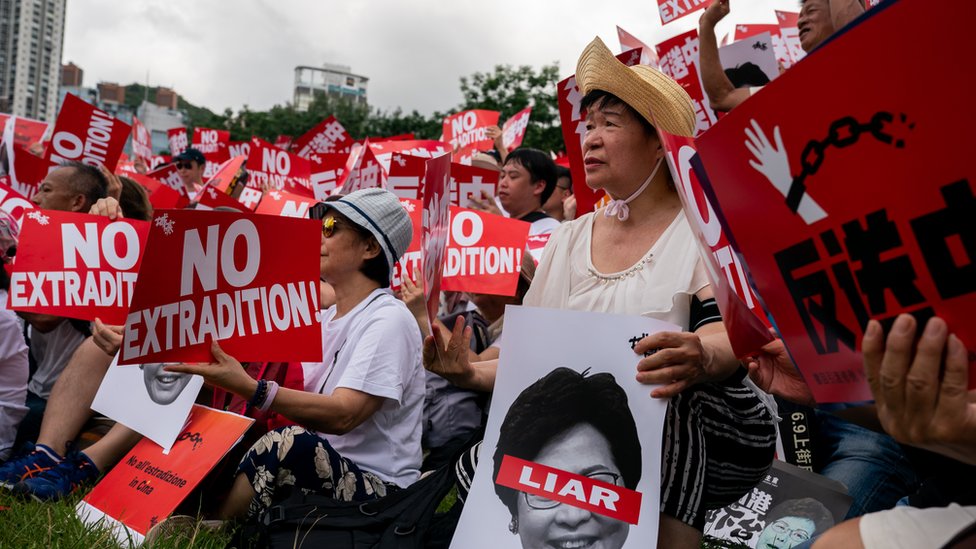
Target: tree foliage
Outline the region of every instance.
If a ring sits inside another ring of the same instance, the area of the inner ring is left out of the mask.
[[[355,139],[413,133],[420,139],[436,139],[441,136],[443,118],[460,111],[474,109],[496,110],[501,112],[501,122],[528,106],[533,108],[523,144],[547,151],[557,151],[563,148],[556,102],[556,88],[558,81],[558,65],[554,63],[536,70],[529,66],[514,67],[506,65],[496,66],[492,72],[476,73],[459,79],[463,102],[458,106],[426,116],[415,110],[408,113],[399,108],[383,110],[364,104],[324,95],[316,98],[306,111],[299,111],[292,104],[277,105],[266,111],[255,111],[245,106],[236,113],[229,109],[220,114],[188,104],[181,98],[180,106],[188,115],[187,125],[191,127],[206,127],[230,130],[233,141],[247,140],[253,135],[272,142],[279,135],[300,136],[330,115],[334,115]]]

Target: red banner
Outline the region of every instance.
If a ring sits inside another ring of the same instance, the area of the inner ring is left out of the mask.
[[[503,146],[510,152],[522,145],[527,128],[532,108],[528,107],[517,113],[507,120],[502,127],[503,139]]]
[[[208,160],[212,158],[217,161],[223,157],[229,155],[228,148],[230,140],[230,131],[198,127],[194,129],[191,146],[203,153]]]
[[[372,188],[385,188],[387,177],[385,170],[374,154],[368,142],[351,154],[349,160],[355,162],[351,165],[347,162],[347,173],[345,181],[342,185],[341,194],[348,194],[357,190]]]
[[[292,192],[296,188],[301,188],[312,191],[311,176],[311,165],[309,160],[281,149],[255,138],[252,142],[247,160],[247,169],[249,173],[248,186],[263,189],[267,188]]]
[[[648,65],[658,69],[658,60],[654,49],[649,47],[643,42],[617,25],[618,40],[620,44],[620,48],[622,52],[639,49],[641,51],[639,64]]]
[[[273,190],[265,193],[254,213],[287,217],[302,218],[307,218],[309,209],[320,201],[314,199],[282,191]]]
[[[514,457],[509,455],[505,455],[494,483],[528,494],[538,496],[631,524],[638,524],[642,494],[624,487],[592,478]]]
[[[428,319],[435,319],[438,311],[444,260],[449,228],[450,205],[449,186],[451,166],[450,156],[446,154],[427,161],[423,197],[422,236],[424,291],[427,303]]]
[[[148,166],[151,161],[153,154],[152,149],[151,134],[142,122],[137,118],[133,116],[132,133],[132,149],[134,157],[141,158]]]
[[[522,221],[452,206],[450,214],[450,227],[441,287],[445,291],[460,291],[484,294],[515,296],[523,253],[526,247],[530,224]]]
[[[292,149],[299,157],[308,158],[313,154],[340,153],[346,151],[353,143],[353,139],[338,120],[333,115],[321,122],[309,131],[295,140],[292,145]]]
[[[215,174],[206,181],[206,185],[228,195],[232,195],[237,194],[239,188],[243,187],[242,181],[248,172],[245,168],[246,159],[242,157],[235,157],[226,161],[217,169]]]
[[[403,198],[399,201],[409,215],[414,228],[412,240],[407,250],[395,266],[391,282],[391,288],[395,291],[399,289],[405,276],[412,279],[414,271],[422,268],[422,231],[416,229],[423,224],[422,216],[423,208],[422,199],[407,199]]]
[[[187,196],[186,187],[183,180],[174,164],[167,164],[146,174],[147,176],[159,181],[165,185],[176,191],[183,196]]]
[[[0,128],[4,128],[7,123],[12,120],[13,126],[11,130],[12,139],[14,144],[25,149],[36,143],[40,143],[49,127],[49,124],[45,122],[17,116],[12,117],[8,114],[0,114]]]
[[[577,201],[577,215],[579,216],[592,211],[605,194],[602,190],[595,191],[586,185],[586,176],[583,160],[582,144],[585,136],[586,114],[580,107],[580,102],[583,97],[576,83],[575,75],[559,82],[557,89],[557,100],[563,137],[572,177],[574,195]],[[616,56],[618,60],[630,66],[637,64],[640,58],[640,50],[631,50]]]
[[[16,221],[22,225],[22,219],[27,210],[35,209],[34,205],[29,199],[9,186],[9,176],[0,176],[0,209],[11,215]]]
[[[88,320],[98,317],[108,324],[123,324],[139,269],[149,227],[147,222],[125,219],[110,221],[107,217],[76,213],[33,209],[26,214],[19,238],[17,260],[11,269],[8,309]]]
[[[251,213],[253,210],[239,200],[234,198],[225,191],[222,191],[211,183],[207,183],[200,191],[196,197],[197,204],[196,209],[202,211],[210,211],[219,208],[227,208],[245,213]]]
[[[487,128],[498,124],[501,112],[485,110],[468,110],[446,117],[443,123],[443,136],[449,143],[456,156],[472,150],[487,150],[495,148],[493,140],[487,136]]]
[[[710,0],[657,0],[660,17],[663,25],[666,25],[678,19],[704,9],[709,5]]]
[[[470,207],[470,202],[472,198],[480,200],[483,193],[490,197],[495,197],[499,176],[499,171],[452,163],[451,168],[451,204],[465,208]]]
[[[250,155],[251,145],[251,141],[230,141],[228,145],[228,152],[231,158],[241,156],[246,158]]]
[[[423,193],[423,181],[426,171],[426,158],[399,153],[393,153],[387,184],[387,189],[403,199],[421,200]]]
[[[280,134],[276,136],[275,141],[273,145],[276,147],[286,151],[290,149],[291,144],[294,140],[293,136]]]
[[[135,290],[123,337],[119,364],[134,364],[150,362],[210,362],[210,343],[218,339],[227,353],[242,361],[316,361],[322,359],[321,328],[318,320],[319,272],[318,250],[321,236],[321,223],[315,220],[219,212],[199,212],[187,210],[156,211],[147,244],[154,252],[147,256]]]
[[[79,514],[88,515],[86,522],[96,522],[99,514],[103,514],[142,535],[170,515],[183,500],[189,495],[205,476],[241,438],[254,421],[250,418],[201,406],[194,405],[187,424],[168,453],[164,455],[162,447],[143,437],[119,463],[100,480],[79,506]],[[125,539],[124,533],[119,538]]]
[[[336,191],[346,179],[347,163],[350,153],[340,153],[334,154],[326,153],[317,155],[310,162],[310,171],[311,196],[319,200],[323,200]],[[296,194],[304,194],[300,189],[294,189]]]
[[[795,12],[790,12],[775,10],[780,31],[779,35],[779,39],[783,47],[786,49],[790,59],[790,63],[784,64],[784,68],[788,68],[802,59],[806,54],[801,45],[799,38],[798,22],[799,14]],[[774,45],[776,38],[774,35]]]
[[[657,53],[659,57],[661,71],[670,76],[685,89],[691,98],[694,106],[696,118],[696,135],[699,135],[717,122],[717,117],[706,98],[697,68],[699,53],[699,40],[696,28],[657,45]]]
[[[67,94],[58,115],[50,144],[47,149],[45,158],[58,165],[66,161],[78,161],[94,166],[104,166],[114,172],[117,163],[130,133],[130,126],[100,110],[71,94]]]
[[[169,145],[170,155],[175,157],[183,152],[188,146],[188,139],[187,132],[185,127],[178,127],[167,130],[167,134]]]
[[[370,142],[369,146],[379,162],[388,173],[391,168],[391,162],[393,153],[399,153],[418,157],[431,158],[439,156],[443,154],[452,152],[450,145],[444,142],[435,140],[407,140],[403,141],[394,141]]]
[[[976,326],[971,319],[976,302],[976,203],[968,139],[946,139],[957,128],[976,126],[974,111],[957,108],[968,100],[968,73],[958,70],[957,60],[976,56],[976,45],[968,38],[970,18],[950,10],[933,22],[930,5],[920,0],[905,0],[874,10],[768,86],[763,93],[739,106],[696,142],[718,206],[749,271],[792,356],[819,402],[859,401],[872,398],[864,378],[859,346],[866,323],[873,318],[889,324],[899,313],[910,313],[922,320],[936,313],[947,320],[949,327],[976,356]],[[927,73],[940,75],[939,98],[933,101],[930,85],[920,80],[893,87],[890,77],[908,66],[925,66]],[[808,93],[815,82],[843,82],[858,94],[828,95],[797,110],[796,98]],[[863,64],[863,52],[885,42],[885,54]],[[889,36],[913,34],[912,41],[890,41]],[[930,56],[929,51],[953,52],[952,56]]]
[[[761,347],[772,340],[766,314],[755,297],[747,281],[747,275],[740,262],[737,252],[723,232],[720,222],[712,206],[705,196],[691,163],[696,151],[693,140],[659,131],[659,135],[667,153],[667,158],[686,217],[698,239],[707,273],[735,355],[741,358],[759,351]]]
[[[189,206],[189,200],[185,192],[180,189],[175,189],[167,185],[152,177],[136,173],[128,176],[129,177],[144,187],[149,192],[149,200],[154,210],[159,209],[181,209]]]
[[[8,165],[9,184],[15,191],[28,198],[32,198],[36,193],[41,182],[46,178],[47,174],[57,166],[49,161],[37,156],[22,148],[13,145],[6,148],[9,156],[12,152],[13,158]]]

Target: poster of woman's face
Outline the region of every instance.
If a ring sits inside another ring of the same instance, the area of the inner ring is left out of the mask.
[[[473,483],[452,547],[476,548],[549,549],[568,548],[607,549],[655,547],[659,514],[660,451],[666,402],[649,398],[651,388],[635,382],[637,357],[630,349],[627,339],[671,327],[663,323],[645,318],[509,306],[506,312],[504,341],[486,433]]]
[[[92,405],[92,409],[122,423],[157,443],[164,448],[170,448],[183,427],[203,382],[202,377],[166,372],[164,363],[149,363],[136,366],[118,366],[113,362],[103,379]]]

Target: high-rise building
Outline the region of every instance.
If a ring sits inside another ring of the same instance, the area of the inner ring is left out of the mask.
[[[0,112],[12,113],[18,115],[53,122],[58,106],[66,0],[0,0]]]
[[[83,84],[83,77],[84,71],[72,62],[67,63],[69,64],[62,65],[61,78],[61,86],[68,87],[81,87]]]
[[[329,64],[325,64],[321,67],[299,66],[295,67],[294,104],[297,110],[305,112],[317,96],[325,95],[348,99],[356,102],[367,103],[367,77],[353,74],[349,66]]]

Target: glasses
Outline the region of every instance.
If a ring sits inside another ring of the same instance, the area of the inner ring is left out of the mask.
[[[810,538],[810,534],[805,530],[801,528],[799,529],[790,529],[788,523],[777,521],[771,524],[770,528],[777,534],[787,534],[791,540],[797,543],[801,543],[808,540]]]
[[[530,508],[538,510],[545,510],[554,508],[562,503],[552,500],[543,496],[522,492],[526,503]],[[616,486],[620,486],[617,481],[622,477],[618,474],[607,471],[602,471],[583,475],[591,479]]]
[[[336,218],[332,216],[328,216],[323,219],[322,226],[322,233],[325,238],[330,238],[334,233],[336,229],[337,224],[341,224]]]
[[[176,165],[177,169],[182,169],[189,170],[194,168],[193,163],[191,162],[177,162]]]

